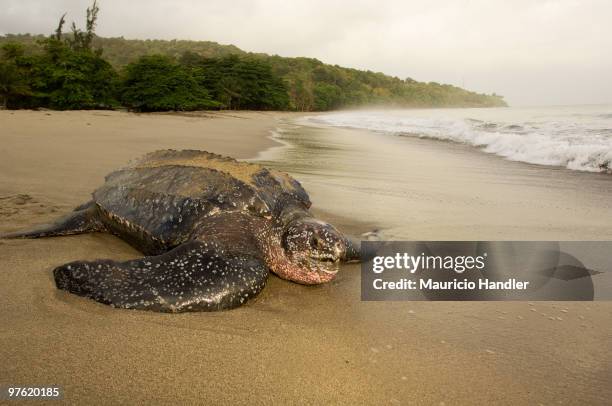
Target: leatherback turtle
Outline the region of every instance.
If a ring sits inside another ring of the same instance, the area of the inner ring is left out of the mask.
[[[282,278],[302,284],[319,284],[332,280],[337,272],[339,261],[357,259],[356,247],[333,226],[314,218],[309,211],[311,204],[308,195],[299,182],[284,173],[208,152],[193,150],[163,150],[150,153],[121,169],[107,175],[104,184],[93,193],[93,199],[54,224],[29,231],[5,235],[4,238],[32,238],[69,235],[93,232],[108,232],[120,237],[148,256],[124,262],[105,260],[72,262],[55,268],[53,274],[58,288],[116,307],[171,312],[222,310],[239,306],[256,296],[265,285],[270,271]]]

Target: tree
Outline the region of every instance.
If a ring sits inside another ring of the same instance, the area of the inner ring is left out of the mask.
[[[10,99],[15,96],[23,96],[30,95],[31,91],[25,79],[14,62],[2,60],[4,61],[0,61],[0,94],[2,97],[2,104],[4,109],[8,108]]]
[[[48,66],[47,70],[50,74],[48,78],[48,86],[46,90],[49,95],[49,106],[58,109],[77,109],[110,108],[117,104],[114,96],[117,82],[117,75],[109,63],[93,53],[68,50],[55,66]]]
[[[4,109],[8,108],[10,102],[13,97],[26,96],[31,94],[31,90],[28,84],[24,73],[15,62],[24,56],[23,48],[20,44],[10,43],[2,45],[2,57],[0,60],[0,94],[2,97],[2,105]]]
[[[26,55],[15,51],[15,47],[9,47],[5,55],[14,55],[10,59],[5,57],[3,64],[3,71],[4,83],[11,82],[17,73],[20,79],[19,86],[12,87],[7,104],[12,108],[30,108],[45,107],[57,109],[76,109],[113,108],[119,105],[115,99],[115,93],[117,81],[117,74],[109,63],[96,54],[88,51],[73,51],[64,41],[59,41],[53,36],[40,42],[43,48],[42,52]]]
[[[121,100],[123,104],[134,110],[141,111],[160,111],[175,110],[184,111],[219,107],[219,103],[212,100],[205,89],[195,78],[190,70],[168,57],[159,55],[141,57],[138,61],[130,64],[126,67],[121,88]]]
[[[87,10],[84,32],[72,23],[72,34],[64,35],[65,14],[61,16],[54,34],[49,37],[8,34],[0,37],[0,43],[20,41],[29,49],[11,43],[5,50],[5,58],[11,62],[2,66],[3,84],[2,101],[12,107],[93,108],[114,106],[113,91],[117,76],[111,66],[123,67],[132,62],[143,62],[138,70],[134,66],[129,79],[124,79],[123,99],[134,109],[175,109],[214,108],[267,110],[326,110],[375,104],[402,107],[471,107],[506,106],[504,99],[496,94],[480,94],[449,85],[419,82],[410,78],[402,79],[370,71],[364,71],[325,64],[314,58],[284,58],[276,55],[250,54],[235,47],[200,41],[126,40],[122,38],[101,38],[95,36],[99,7],[94,0]],[[154,89],[164,98],[157,103],[147,94],[146,83],[136,75],[155,76]],[[166,55],[165,62],[137,61],[140,57],[153,54]],[[102,58],[102,48],[94,49],[94,42],[104,46],[107,60]],[[184,89],[191,87],[196,91],[191,97]],[[156,74],[156,70],[168,73],[169,78]],[[182,54],[180,62],[176,63],[175,57]],[[136,95],[148,98],[139,102]],[[159,87],[164,82],[169,88]],[[25,92],[28,85],[32,94]]]
[[[118,104],[115,98],[117,74],[110,64],[101,57],[101,51],[92,51],[91,45],[99,9],[95,1],[87,11],[86,32],[80,32],[73,22],[73,38],[65,39],[62,32],[65,21],[65,13],[60,19],[54,34],[37,42],[43,51],[25,55],[22,49],[13,45],[5,45],[4,55],[13,63],[3,67],[4,82],[14,81],[15,75],[20,74],[21,80],[18,86],[2,86],[9,91],[10,104],[14,107],[48,107],[56,109],[76,109],[113,108]],[[7,95],[3,98],[7,103]]]
[[[63,27],[65,23],[65,19],[66,13],[64,13],[59,20],[57,28],[56,28],[54,37],[57,41],[61,41],[62,37],[62,33]]]
[[[314,110],[321,111],[331,110],[336,108],[342,104],[342,94],[341,90],[338,86],[326,83],[317,83],[314,88]]]
[[[228,109],[281,110],[287,109],[289,105],[287,89],[281,77],[274,73],[270,64],[260,58],[246,57],[241,57],[237,55],[231,55],[218,58],[206,58],[190,53],[185,53],[180,60],[181,64],[190,69],[201,85],[209,91],[212,97]]]
[[[24,56],[25,52],[25,48],[22,44],[14,42],[8,42],[1,46],[2,51],[2,55],[5,59],[14,61],[18,58]]]
[[[92,44],[95,33],[95,29],[97,22],[97,17],[99,10],[97,3],[97,0],[94,0],[92,6],[86,9],[86,28],[84,32],[77,27],[75,22],[72,22],[71,29],[73,38],[68,40],[70,47],[74,50],[93,51]],[[64,14],[60,20],[56,34],[58,40],[61,36],[61,31],[65,14]],[[97,50],[100,55],[102,50]]]

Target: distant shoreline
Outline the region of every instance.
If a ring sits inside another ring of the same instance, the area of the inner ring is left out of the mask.
[[[502,96],[475,92],[454,85],[422,81],[323,63],[315,58],[301,57],[284,57],[244,51],[234,46],[205,41],[128,40],[122,38],[106,38],[97,36],[93,31],[81,38],[61,31],[52,36],[21,34],[7,34],[0,37],[0,47],[10,47],[4,58],[23,76],[23,83],[32,89],[11,95],[10,107],[27,107],[35,105],[65,109],[120,105],[144,111],[195,110],[202,108],[227,108],[293,111],[299,112],[324,111],[375,105],[397,106],[403,108],[458,107],[494,107],[507,105]],[[79,89],[78,97],[63,94],[63,89],[54,82],[65,82]],[[51,80],[40,72],[54,71],[53,76],[65,80]],[[27,77],[32,74],[42,76],[33,79]],[[84,75],[88,80],[73,80]],[[58,56],[66,60],[55,61]]]

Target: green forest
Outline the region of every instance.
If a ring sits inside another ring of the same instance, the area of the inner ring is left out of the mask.
[[[0,97],[5,108],[96,109],[126,108],[135,111],[183,111],[209,109],[230,109],[319,111],[366,106],[421,107],[485,107],[506,106],[502,96],[475,93],[455,86],[393,77],[378,72],[366,71],[325,64],[314,58],[292,58],[245,52],[234,46],[205,41],[130,40],[122,38],[105,38],[95,35],[99,7],[95,1],[86,11],[85,29],[81,29],[74,23],[65,31],[65,15],[61,17],[52,35],[8,34],[0,37]]]

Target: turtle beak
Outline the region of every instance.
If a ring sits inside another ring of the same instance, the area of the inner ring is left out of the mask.
[[[318,275],[319,279],[319,283],[324,283],[329,282],[335,278],[339,270],[339,264],[336,260],[336,262],[330,262],[317,266]]]

